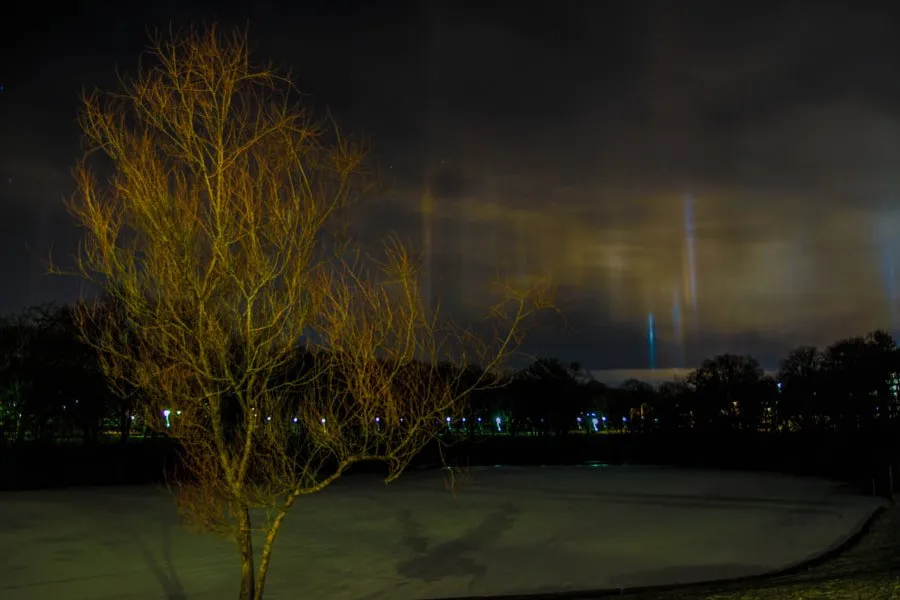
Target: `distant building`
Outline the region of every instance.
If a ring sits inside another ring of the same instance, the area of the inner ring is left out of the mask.
[[[894,372],[890,374],[888,381],[889,389],[888,411],[887,412],[888,418],[893,419],[900,417],[900,373]]]

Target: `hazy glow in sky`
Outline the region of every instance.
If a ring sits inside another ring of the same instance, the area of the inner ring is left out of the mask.
[[[368,236],[397,232],[430,249],[431,285],[454,308],[482,300],[486,284],[497,269],[521,277],[549,273],[558,285],[568,327],[546,328],[532,336],[531,349],[598,369],[650,367],[649,318],[653,315],[654,365],[660,368],[691,366],[715,352],[750,352],[770,367],[793,345],[824,343],[877,328],[900,329],[900,115],[900,42],[890,26],[897,16],[887,4],[875,11],[702,2],[523,3],[514,11],[480,2],[353,3],[353,11],[326,3],[211,8],[156,4],[133,16],[97,9],[48,28],[39,21],[17,41],[23,58],[0,94],[0,241],[1,311],[51,299],[67,301],[77,296],[77,284],[43,279],[40,261],[51,241],[62,254],[73,250],[77,236],[59,202],[71,189],[69,169],[78,153],[74,117],[79,87],[114,83],[114,67],[135,65],[147,24],[215,16],[226,22],[249,23],[259,53],[292,68],[301,88],[332,108],[345,127],[370,133],[380,162],[393,179],[393,191],[359,216]],[[88,25],[105,35],[85,35]]]
[[[684,194],[622,197],[619,211],[605,203],[602,209],[554,210],[516,208],[476,198],[434,203],[431,215],[432,231],[434,284],[442,294],[473,301],[493,269],[537,275],[549,272],[563,290],[563,302],[575,303],[591,319],[590,327],[605,323],[630,324],[636,331],[653,314],[659,363],[682,367],[692,344],[709,332],[722,339],[751,339],[765,335],[821,343],[876,328],[896,325],[900,278],[893,262],[900,264],[900,242],[881,231],[900,231],[898,213],[847,207],[825,215],[811,207],[807,221],[798,221],[789,204],[741,202],[739,210],[730,209],[728,192],[692,195],[694,232],[685,227]]]

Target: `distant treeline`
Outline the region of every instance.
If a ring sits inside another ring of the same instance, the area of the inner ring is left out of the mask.
[[[560,437],[548,435],[490,435],[453,438],[448,445],[437,441],[426,447],[410,466],[414,469],[451,466],[463,469],[478,466],[511,465],[665,465],[676,467],[777,472],[793,475],[823,477],[845,482],[856,492],[889,497],[900,487],[897,445],[893,435],[845,435],[821,432],[770,433],[766,432],[681,430],[611,435],[568,435]],[[178,447],[167,438],[150,438],[127,443],[10,445],[0,450],[0,490],[47,488],[92,485],[164,484],[180,475]],[[384,465],[377,463],[355,465],[350,471],[384,474]]]
[[[823,433],[841,435],[881,435],[893,432],[900,420],[897,388],[900,357],[895,339],[881,330],[865,336],[841,340],[826,348],[800,347],[787,354],[775,376],[767,376],[753,356],[725,354],[709,358],[682,380],[669,381],[658,387],[633,379],[613,388],[596,381],[578,364],[543,358],[512,374],[505,384],[472,393],[466,415],[448,415],[445,433],[448,437],[597,435],[618,433],[715,432]],[[149,435],[140,421],[138,393],[124,394],[111,392],[93,351],[78,339],[69,307],[39,306],[0,320],[0,445],[43,444],[76,441],[90,445],[113,439],[123,442]],[[171,418],[177,418],[177,399],[173,399]]]

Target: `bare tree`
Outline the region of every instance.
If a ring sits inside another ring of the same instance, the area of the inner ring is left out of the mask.
[[[497,382],[491,375],[521,341],[523,320],[546,304],[543,284],[520,290],[505,286],[480,325],[464,328],[451,323],[421,301],[418,259],[396,239],[388,239],[378,259],[364,255],[346,233],[348,210],[372,188],[364,148],[343,136],[331,120],[314,121],[287,78],[250,62],[245,34],[222,35],[213,28],[153,39],[149,58],[118,92],[85,94],[80,122],[89,145],[75,173],[79,190],[67,206],[85,232],[76,272],[105,292],[105,300],[81,304],[77,319],[84,338],[98,351],[105,374],[123,390],[138,391],[148,425],[175,438],[182,453],[181,472],[173,488],[184,515],[204,529],[234,536],[242,568],[241,599],[261,599],[276,536],[286,514],[299,497],[321,491],[359,460],[384,461],[391,482],[435,435],[446,416],[458,414],[471,389]],[[479,364],[487,375],[461,386],[463,369],[441,368]],[[254,531],[263,532],[259,560],[254,559]],[[109,177],[98,183],[98,171]]]

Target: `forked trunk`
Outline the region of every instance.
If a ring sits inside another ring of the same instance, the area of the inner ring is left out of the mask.
[[[237,539],[240,556],[241,566],[241,586],[239,600],[255,600],[259,597],[257,594],[254,567],[253,543],[250,516],[248,508],[244,507],[238,513],[238,529]]]

